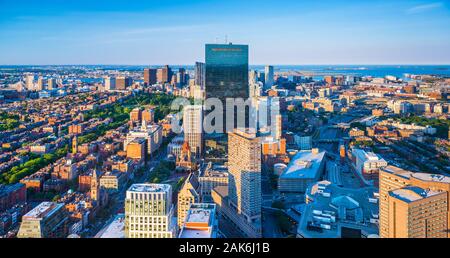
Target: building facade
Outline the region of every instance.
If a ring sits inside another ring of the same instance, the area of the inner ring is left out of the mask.
[[[450,177],[441,175],[422,173],[416,173],[392,166],[388,166],[380,170],[379,190],[380,200],[379,204],[380,220],[380,237],[385,238],[446,238],[450,237],[450,207],[449,203],[450,189]]]
[[[260,218],[261,214],[261,146],[260,139],[256,135],[256,134],[247,130],[235,129],[233,133],[229,133],[228,138],[228,150],[229,156],[228,160],[229,180],[228,188],[229,190],[229,197],[232,205],[236,208],[238,213],[244,215],[248,221]]]
[[[134,184],[126,191],[125,210],[125,238],[172,238],[176,236],[176,225],[173,219],[172,190],[171,185],[161,184]]]

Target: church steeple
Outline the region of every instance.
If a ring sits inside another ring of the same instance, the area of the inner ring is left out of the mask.
[[[91,187],[90,191],[91,199],[95,201],[98,201],[99,199],[99,189],[98,172],[96,168],[95,170],[94,168],[93,173],[91,180]]]
[[[72,140],[72,153],[75,154],[76,154],[78,149],[78,145],[77,136],[75,135]]]

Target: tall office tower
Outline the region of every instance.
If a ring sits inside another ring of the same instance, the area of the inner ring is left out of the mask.
[[[379,226],[380,237],[385,238],[450,238],[450,205],[449,201],[450,191],[450,177],[434,174],[410,172],[394,166],[388,166],[381,169],[379,175],[379,214],[380,222]]]
[[[34,90],[34,81],[35,77],[34,74],[27,74],[25,78],[25,83],[27,90]]]
[[[125,238],[172,238],[176,236],[176,224],[173,220],[172,189],[170,185],[164,184],[134,184],[126,191],[125,210]]]
[[[200,202],[199,187],[198,177],[192,172],[185,181],[177,196],[177,214],[178,228],[182,228],[185,221],[186,215],[188,211],[191,204]]]
[[[250,85],[255,84],[258,82],[258,75],[256,70],[250,70],[249,73],[249,83]]]
[[[231,44],[206,44],[205,49],[206,62],[205,69],[206,98],[217,98],[221,100],[225,109],[222,114],[224,119],[224,131],[227,127],[226,122],[226,116],[225,112],[226,108],[226,98],[242,98],[246,101],[249,97],[248,74],[248,45],[235,45]],[[235,109],[234,121],[234,125],[227,125],[231,128],[236,128],[237,114]],[[246,115],[246,120],[248,120],[248,115]]]
[[[166,65],[163,67],[158,69],[157,72],[157,81],[160,83],[165,83],[170,82],[170,81],[172,77],[172,73],[170,67],[167,65]]]
[[[274,70],[273,66],[271,66],[267,65],[266,67],[265,65],[265,80],[264,89],[269,89],[273,86],[274,82]]]
[[[41,91],[44,90],[44,78],[41,76],[40,75],[37,81],[36,91],[37,89],[37,91]]]
[[[185,68],[179,68],[179,70],[177,74],[177,81],[180,86],[184,86],[186,83],[186,72]]]
[[[228,192],[231,203],[237,210],[238,214],[242,214],[249,223],[261,219],[261,143],[254,130],[248,129],[236,129],[228,135],[228,163],[229,177]]]
[[[183,114],[183,125],[185,141],[188,142],[192,153],[195,155],[196,159],[201,158],[203,153],[203,105],[190,105],[184,107]]]
[[[116,78],[116,89],[119,90],[124,90],[128,87],[132,85],[132,78],[127,76],[120,76]]]
[[[115,90],[116,88],[116,79],[117,78],[108,76],[104,78],[104,84],[105,90]]]
[[[47,89],[49,90],[53,90],[51,89],[57,88],[56,79],[54,78],[49,78],[47,82]]]
[[[22,221],[19,229],[17,237],[20,238],[66,238],[68,231],[67,224],[69,219],[63,203],[43,202],[31,210],[22,217]]]
[[[196,62],[195,65],[195,85],[196,85],[200,86],[203,91],[205,88],[205,63],[200,62]]]
[[[282,135],[282,115],[280,114],[276,114],[278,115],[275,115],[273,120],[272,121],[272,127],[271,131],[272,135],[276,140],[280,140]]]
[[[148,69],[144,69],[144,83],[148,85],[151,85],[156,84],[157,80],[157,69],[147,68]]]
[[[177,85],[177,75],[175,74],[173,74],[170,80],[170,84],[176,87]]]

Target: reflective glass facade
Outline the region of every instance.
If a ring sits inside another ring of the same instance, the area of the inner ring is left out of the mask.
[[[209,98],[214,97],[222,100],[226,98],[235,98],[239,97],[247,99],[249,97],[248,76],[248,45],[218,44],[207,44],[205,49],[206,69],[206,97]]]

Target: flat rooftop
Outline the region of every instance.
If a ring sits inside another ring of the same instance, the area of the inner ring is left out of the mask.
[[[41,219],[51,215],[53,212],[63,206],[65,204],[60,204],[52,202],[42,202],[23,216],[24,219]]]
[[[438,174],[433,174],[409,171],[395,166],[390,165],[386,167],[381,169],[383,171],[389,173],[409,179],[409,178],[413,177],[420,180],[430,182],[450,183],[450,177]]]
[[[326,152],[325,151],[319,152],[316,154],[311,151],[300,151],[294,156],[290,162],[287,167],[283,172],[280,177],[282,179],[290,178],[307,179],[314,179],[318,172]]]
[[[182,238],[215,238],[217,224],[215,218],[215,204],[200,203],[198,204],[192,204],[190,208],[186,217],[186,221],[184,225],[181,229],[179,237]]]
[[[384,159],[380,156],[376,154],[373,152],[368,152],[364,150],[360,149],[355,149],[356,155],[360,157],[361,158],[363,158],[368,161],[384,161]]]
[[[442,192],[435,191],[429,190],[425,190],[419,187],[412,186],[409,186],[389,192],[389,195],[405,202],[409,203],[420,200],[425,199],[429,197],[434,196]]]
[[[214,215],[215,209],[215,205],[212,204],[208,205],[204,204],[206,205],[199,206],[201,205],[191,205],[191,207],[188,212],[186,219],[186,223],[188,223],[192,222],[197,224],[198,225],[197,223],[207,223],[204,225],[208,225],[210,223],[211,219]]]
[[[125,215],[123,214],[117,214],[113,221],[104,227],[95,237],[96,238],[125,238],[125,231],[124,233],[125,225]]]
[[[170,190],[171,186],[167,184],[132,184],[127,191],[130,192],[141,192],[139,193],[146,192],[166,192]]]
[[[297,229],[297,233],[306,238],[340,238],[342,233],[342,228],[346,227],[354,229],[360,229],[365,235],[378,234],[378,227],[376,223],[372,223],[371,219],[377,220],[379,215],[379,204],[377,198],[373,195],[379,190],[374,187],[352,188],[345,188],[326,181],[321,181],[312,186],[308,189],[308,193],[312,198],[311,202],[305,204]]]

